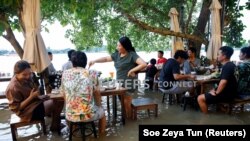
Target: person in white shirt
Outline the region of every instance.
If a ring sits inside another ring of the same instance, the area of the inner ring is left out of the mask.
[[[56,69],[54,68],[52,61],[49,66],[48,67],[49,75],[51,75],[56,72]],[[48,52],[48,56],[51,62],[53,59],[53,55],[52,52]]]
[[[72,49],[73,50],[69,50],[68,52],[68,56],[69,60],[64,64],[63,63],[62,70],[62,71],[69,70],[67,69],[73,68],[73,66],[71,60],[71,54],[76,51]]]

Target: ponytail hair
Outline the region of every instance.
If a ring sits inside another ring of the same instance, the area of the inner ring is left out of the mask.
[[[128,37],[124,36],[125,37],[121,37],[119,40],[120,43],[124,48],[127,52],[132,52],[130,51],[135,52],[135,50],[133,46],[132,45],[131,41]]]

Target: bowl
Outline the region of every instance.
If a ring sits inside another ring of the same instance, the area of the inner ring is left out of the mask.
[[[206,73],[208,69],[204,67],[199,67],[195,68],[195,70],[197,75],[202,75]]]

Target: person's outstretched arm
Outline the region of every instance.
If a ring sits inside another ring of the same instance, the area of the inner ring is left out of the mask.
[[[102,57],[95,60],[90,61],[89,64],[89,68],[96,63],[100,63],[109,62],[113,61],[111,57],[112,56],[105,56],[107,57]]]

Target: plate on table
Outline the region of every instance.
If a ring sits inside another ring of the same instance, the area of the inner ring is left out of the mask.
[[[105,90],[111,90],[116,89],[115,85],[114,87],[109,86],[111,87],[105,87]]]
[[[202,80],[208,80],[212,78],[211,75],[198,75],[196,76],[196,80],[199,80],[197,81]]]
[[[61,92],[57,89],[52,89],[51,94],[55,94],[55,95],[60,93]]]

